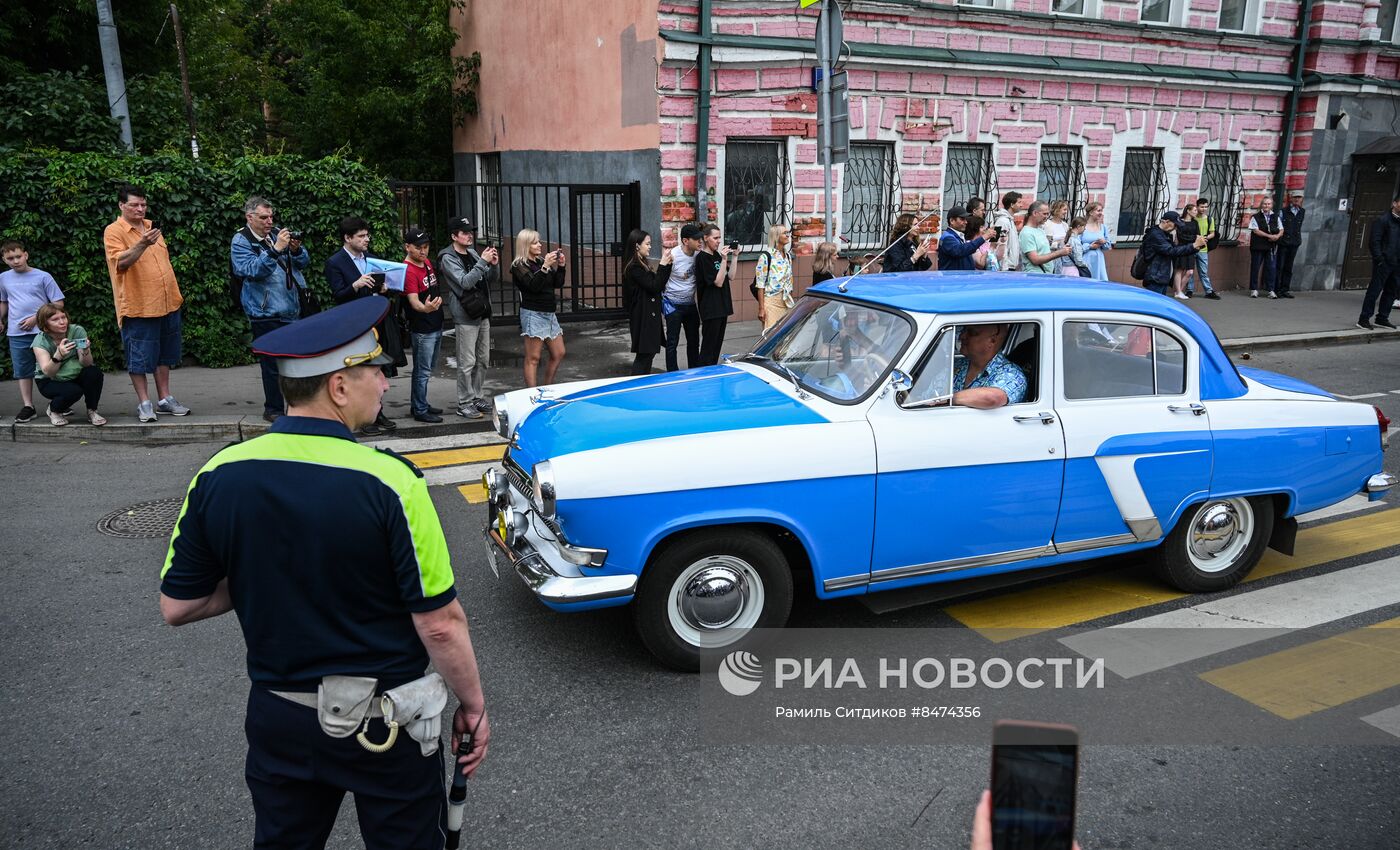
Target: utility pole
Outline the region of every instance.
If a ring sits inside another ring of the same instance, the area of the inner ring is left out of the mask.
[[[181,75],[184,99],[189,130],[189,142],[193,160],[198,160],[199,154],[195,114],[191,95],[184,39],[176,4],[170,3],[170,15],[174,29]]]
[[[840,13],[834,0],[822,0],[823,4],[818,26],[817,44],[821,73],[819,100],[820,126],[820,145],[823,161],[824,203],[824,239],[828,242],[833,241],[833,224],[832,207],[833,201],[831,131],[831,71],[834,58],[830,50],[832,15]]]
[[[111,117],[119,122],[121,143],[130,152],[135,152],[126,95],[126,88],[119,47],[118,36],[110,0],[96,0],[99,36]]]

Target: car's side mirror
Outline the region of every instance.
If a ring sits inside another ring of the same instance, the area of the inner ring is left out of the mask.
[[[891,373],[887,384],[880,394],[880,399],[888,394],[891,389],[895,390],[897,398],[909,392],[913,387],[913,379],[906,373],[899,369],[894,369]]]

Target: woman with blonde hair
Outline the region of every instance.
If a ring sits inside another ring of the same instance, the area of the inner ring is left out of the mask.
[[[811,286],[835,278],[835,268],[838,251],[838,247],[835,243],[823,242],[817,246],[813,259],[813,272]]]
[[[775,224],[768,229],[767,247],[760,255],[755,270],[755,281],[761,296],[759,300],[759,315],[765,333],[784,318],[795,304],[792,297],[793,285],[792,262],[788,247],[790,242],[789,227],[783,224]]]
[[[565,257],[562,250],[545,252],[537,231],[523,228],[516,236],[514,260],[511,267],[512,278],[520,294],[520,320],[525,352],[523,371],[526,387],[538,386],[537,371],[544,347],[548,345],[549,357],[543,383],[552,384],[559,365],[566,353],[557,314],[556,290],[564,286]]]

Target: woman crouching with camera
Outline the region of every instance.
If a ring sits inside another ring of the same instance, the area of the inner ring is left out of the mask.
[[[516,236],[515,255],[511,268],[512,279],[520,293],[519,314],[525,354],[522,368],[526,387],[538,386],[537,373],[543,350],[547,344],[550,356],[545,371],[543,384],[552,384],[565,352],[562,330],[558,321],[556,290],[565,286],[563,250],[545,252],[537,231],[523,228]]]
[[[88,421],[95,426],[105,425],[107,420],[98,413],[98,405],[103,385],[103,373],[95,366],[89,340],[84,328],[70,323],[68,315],[62,307],[49,302],[38,309],[35,319],[38,332],[31,345],[39,372],[35,384],[40,393],[51,401],[46,413],[54,426],[66,426],[74,404],[81,398],[85,401]]]

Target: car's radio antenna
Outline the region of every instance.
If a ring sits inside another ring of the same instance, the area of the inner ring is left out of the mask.
[[[855,273],[847,277],[837,288],[839,292],[845,293],[851,279],[861,274],[884,255],[887,251],[904,238],[908,231],[906,231],[888,245],[877,254],[859,267]],[[922,225],[925,221],[938,215],[939,211],[935,210],[916,220],[910,227],[911,231]]]

